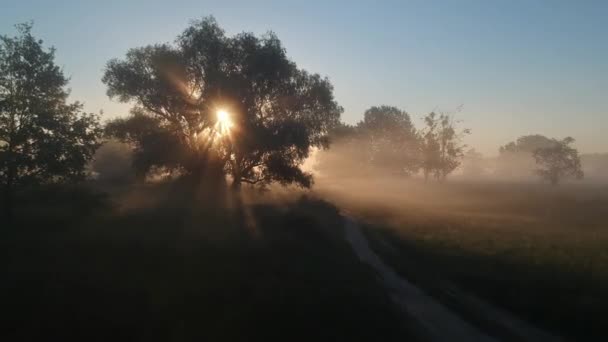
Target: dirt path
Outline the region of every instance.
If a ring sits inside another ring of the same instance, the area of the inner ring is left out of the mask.
[[[432,341],[499,341],[495,337],[489,336],[425,293],[408,281],[401,277],[376,254],[370,247],[366,238],[355,221],[345,216],[345,232],[346,238],[361,261],[373,267],[378,273],[383,284],[387,289],[393,302],[410,316],[415,318],[426,331]],[[521,341],[559,341],[559,339],[531,326],[507,313],[484,302],[479,299],[469,295],[461,294],[463,300],[489,319],[498,322]]]

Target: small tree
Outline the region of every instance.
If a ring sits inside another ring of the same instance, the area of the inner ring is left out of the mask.
[[[5,212],[8,217],[12,217],[13,201],[15,188],[29,184],[81,180],[86,176],[85,167],[97,148],[101,130],[96,115],[82,113],[81,103],[67,103],[68,92],[66,88],[68,81],[54,61],[54,49],[44,50],[42,41],[34,38],[31,33],[32,24],[22,24],[16,26],[19,33],[17,37],[0,36],[0,181],[3,187]]]
[[[577,149],[570,146],[575,140],[571,137],[567,137],[562,140],[552,139],[552,146],[540,148],[534,151],[533,155],[536,162],[539,167],[535,172],[544,180],[549,181],[552,185],[556,185],[564,178],[569,178],[582,179],[584,174],[581,168],[581,164]]]
[[[424,117],[425,128],[421,130],[422,148],[422,169],[426,181],[430,175],[440,181],[444,181],[448,175],[456,169],[461,163],[466,145],[462,144],[463,136],[470,133],[470,129],[464,129],[461,131],[457,131],[454,120],[448,115],[443,113],[437,115],[434,111]]]

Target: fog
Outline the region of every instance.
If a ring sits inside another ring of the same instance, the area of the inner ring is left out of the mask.
[[[315,175],[314,193],[339,205],[345,211],[373,220],[402,224],[407,223],[455,222],[472,222],[489,227],[495,225],[505,229],[531,224],[546,225],[548,221],[557,226],[566,225],[574,221],[589,226],[603,225],[603,206],[608,204],[608,179],[607,174],[608,154],[581,156],[585,178],[581,180],[565,180],[557,186],[552,186],[535,175],[536,166],[531,153],[520,153],[487,158],[477,153],[466,153],[459,167],[442,182],[431,179],[425,181],[420,172],[408,175],[396,175],[392,166],[384,169],[376,165],[369,167],[362,159],[363,146],[336,140],[330,149],[315,151],[306,165]]]

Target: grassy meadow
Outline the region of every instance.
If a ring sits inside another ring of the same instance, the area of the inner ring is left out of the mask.
[[[588,184],[583,185],[569,184],[553,188],[542,184],[482,183],[450,182],[444,184],[429,184],[401,181],[377,180],[366,182],[333,182],[322,191],[326,198],[330,198],[365,223],[366,233],[376,251],[398,271],[465,315],[467,310],[451,300],[449,287],[453,286],[478,296],[540,326],[576,340],[605,337],[605,318],[608,314],[608,187]],[[469,313],[470,319],[483,321],[483,317],[475,317],[475,313]]]

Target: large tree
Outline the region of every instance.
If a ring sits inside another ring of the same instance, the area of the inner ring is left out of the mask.
[[[575,141],[572,137],[567,137],[562,140],[552,139],[552,145],[536,149],[533,154],[535,160],[538,166],[536,173],[543,179],[550,182],[552,185],[556,185],[564,178],[573,178],[580,179],[584,177],[578,152],[571,144]]]
[[[124,102],[131,102],[142,108],[147,116],[155,119],[162,131],[170,133],[180,146],[179,164],[185,172],[197,175],[212,164],[219,163],[224,172],[232,176],[234,186],[238,188],[242,182],[265,185],[271,182],[294,183],[307,187],[311,185],[311,175],[302,171],[300,167],[312,148],[327,146],[327,131],[338,123],[342,109],[334,100],[332,87],[329,80],[297,68],[296,64],[289,59],[279,39],[272,32],[260,37],[248,32],[228,37],[212,17],[208,17],[194,23],[178,36],[174,44],[153,45],[130,50],[123,60],[113,59],[108,64],[102,81],[108,85],[108,95]],[[225,113],[229,113],[230,124]]]
[[[12,213],[14,192],[17,187],[28,184],[80,180],[85,176],[85,167],[98,146],[98,138],[101,132],[96,115],[82,113],[81,103],[68,103],[67,98],[69,93],[66,88],[68,80],[54,61],[54,49],[44,49],[42,40],[38,40],[31,34],[32,24],[16,25],[19,35],[14,37],[0,36],[0,181],[3,187],[5,212],[10,217]]]

